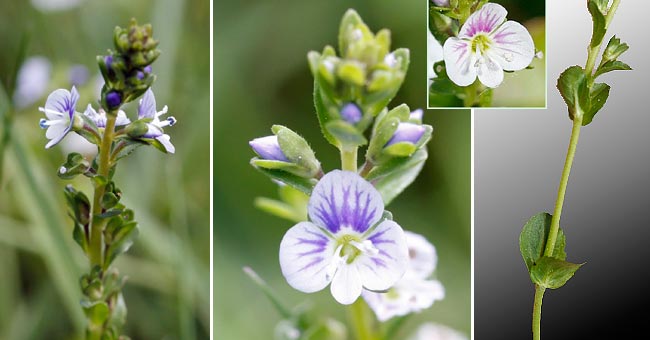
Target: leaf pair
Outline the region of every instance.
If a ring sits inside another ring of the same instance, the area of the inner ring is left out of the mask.
[[[528,270],[532,282],[535,284],[545,288],[556,289],[562,287],[574,274],[583,264],[576,264],[565,261],[567,256],[565,250],[566,238],[561,228],[559,229],[551,256],[544,256],[546,245],[550,231],[552,216],[547,213],[540,213],[533,216],[524,226],[520,235],[520,251]]]

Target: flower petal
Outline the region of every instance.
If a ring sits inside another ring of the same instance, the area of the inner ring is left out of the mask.
[[[407,271],[408,275],[422,279],[429,277],[433,272],[437,263],[437,255],[434,246],[425,238],[421,235],[408,231],[404,231],[409,255],[409,263]]]
[[[121,110],[119,110],[116,118],[116,122],[115,125],[118,126],[123,126],[127,125],[131,123],[130,119],[127,117],[125,112]]]
[[[161,135],[155,138],[155,139],[159,141],[163,146],[166,150],[167,153],[171,153],[171,154],[175,153],[175,148],[173,144],[172,144],[170,140],[170,136],[166,134]]]
[[[508,21],[491,34],[493,44],[488,51],[490,57],[498,63],[502,69],[509,71],[517,71],[528,67],[531,63],[535,54],[535,49],[533,40],[527,29],[522,25],[514,21]]]
[[[414,312],[419,312],[431,306],[435,301],[442,300],[445,294],[444,288],[439,281],[433,280],[407,279],[403,278],[392,288],[386,293],[377,293],[369,291],[363,291],[362,295],[364,299],[375,313],[379,321],[384,322],[396,316],[402,316]]]
[[[48,119],[51,120],[61,119],[63,114],[69,118],[73,116],[76,103],[79,97],[79,94],[73,86],[71,94],[71,92],[65,89],[58,89],[52,92],[47,98],[44,112]]]
[[[331,292],[336,301],[342,304],[346,305],[353,304],[361,294],[362,290],[362,285],[359,273],[356,266],[344,263],[338,267],[338,269],[331,284]]]
[[[328,268],[334,255],[334,250],[335,242],[327,236],[321,228],[309,222],[300,222],[288,230],[281,241],[279,255],[280,264],[282,272],[289,285],[298,290],[307,293],[315,292],[323,289],[331,282],[332,277],[328,275]]]
[[[460,30],[458,37],[461,38],[470,38],[480,33],[484,33],[488,34],[496,29],[506,20],[507,10],[501,5],[493,3],[487,3],[469,17]]]
[[[479,59],[478,76],[481,83],[488,87],[492,88],[496,88],[502,83],[504,78],[504,74],[503,70],[499,64],[492,59],[486,56]]]
[[[325,175],[314,188],[308,207],[309,216],[316,225],[326,227],[331,233],[336,233],[343,228],[350,228],[357,232],[362,233],[379,221],[384,211],[384,205],[380,194],[371,184],[354,172],[335,170]]]
[[[474,65],[476,60],[474,54],[471,50],[471,42],[451,37],[446,40],[443,47],[443,54],[447,73],[450,80],[460,86],[467,86],[472,84],[476,80],[477,74],[477,70]]]
[[[140,101],[138,109],[138,119],[147,118],[154,118],[157,112],[156,109],[156,104],[155,97],[150,87],[145,93]]]
[[[393,221],[385,220],[378,225],[367,237],[367,238],[378,251],[375,255],[367,253],[360,254],[353,263],[358,267],[363,287],[369,290],[378,291],[382,291],[388,289],[394,285],[404,274],[408,264],[408,250],[404,233],[401,227]]]

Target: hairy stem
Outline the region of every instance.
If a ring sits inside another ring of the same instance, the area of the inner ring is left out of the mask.
[[[102,214],[101,201],[105,191],[105,184],[101,183],[95,183],[92,213],[92,220],[90,233],[89,256],[91,266],[102,266],[103,262],[102,254],[103,232],[105,224],[104,219],[97,219],[96,216]],[[113,141],[116,118],[116,113],[108,113],[107,118],[106,126],[99,149],[98,170],[98,175],[103,177],[108,181],[110,166],[110,154]]]

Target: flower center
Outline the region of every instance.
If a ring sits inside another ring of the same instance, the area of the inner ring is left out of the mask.
[[[473,52],[482,54],[489,49],[492,41],[491,40],[487,35],[483,34],[479,34],[472,38],[472,43],[471,47]]]
[[[359,255],[364,254],[376,255],[379,251],[372,243],[370,240],[364,240],[354,235],[344,235],[337,240],[338,246],[334,256],[340,257],[344,261],[349,264],[353,262]]]

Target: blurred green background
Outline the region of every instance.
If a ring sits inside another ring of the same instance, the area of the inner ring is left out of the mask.
[[[545,16],[546,0],[491,0],[491,2],[502,5],[508,12],[507,19],[519,22],[527,28],[533,39],[536,49],[542,52],[543,59],[535,58],[531,64],[533,69],[519,71],[505,74],[504,81],[498,88],[494,89],[492,107],[521,107],[542,108],[546,107],[546,23]],[[433,108],[434,99],[430,99],[430,104]]]
[[[28,1],[0,0],[0,118],[0,135],[5,136],[9,121],[13,121],[12,137],[4,155],[4,174],[0,181],[0,339],[80,339],[85,325],[80,306],[79,277],[88,266],[80,248],[72,241],[72,225],[64,204],[63,188],[67,183],[55,175],[69,148],[65,142],[47,151],[43,148],[47,141],[37,122],[43,116],[36,108],[44,105],[47,94],[57,88],[70,88],[74,80],[82,96],[76,110],[83,111],[88,102],[96,104],[99,74],[94,57],[112,46],[112,36],[115,25],[126,25],[131,17],[153,24],[155,37],[160,40],[161,57],[152,66],[159,79],[154,84],[159,109],[166,104],[179,123],[167,131],[176,147],[176,155],[165,155],[152,148],[141,148],[120,163],[115,179],[123,193],[123,201],[134,210],[140,225],[140,235],[129,252],[114,264],[128,279],[124,292],[128,308],[128,318],[125,333],[135,339],[207,339],[209,334],[210,314],[210,261],[209,254],[210,168],[209,164],[210,42],[209,2],[205,0],[127,0],[105,1],[34,0]],[[42,56],[46,66],[33,76],[42,80],[23,89],[26,94],[42,85],[44,92],[28,101],[23,98],[8,98],[15,86],[16,60],[23,49],[27,57]],[[79,179],[72,183],[91,195],[87,180]],[[137,106],[132,105],[125,109],[133,120]],[[53,10],[51,6],[68,4],[68,8]],[[23,37],[27,37],[26,48],[21,47]]]
[[[338,150],[326,142],[321,135],[312,102],[313,80],[308,68],[306,55],[309,50],[321,51],[326,44],[335,45],[340,19],[347,8],[355,8],[373,31],[386,27],[392,31],[393,47],[408,47],[411,51],[411,66],[404,85],[389,107],[405,102],[413,109],[426,106],[426,2],[420,1],[369,0],[365,1],[336,0],[329,1],[282,0],[278,1],[214,2],[214,90],[214,165],[214,316],[215,340],[271,339],[273,330],[280,317],[258,289],[241,270],[242,266],[250,266],[269,282],[288,305],[294,306],[306,300],[312,301],[321,313],[346,322],[346,308],[335,303],[328,289],[314,294],[304,294],[290,288],[280,273],[278,250],[282,236],[293,223],[268,215],[254,208],[253,201],[256,196],[275,197],[276,186],[248,164],[253,155],[248,145],[249,139],[270,134],[271,124],[282,124],[298,132],[308,139],[327,172],[340,166]],[[438,111],[425,111],[424,121],[434,127],[434,136],[429,145],[430,157],[417,181],[388,207],[403,228],[425,235],[437,248],[439,259],[436,275],[447,290],[446,298],[424,312],[409,319],[396,339],[403,339],[424,321],[437,321],[470,335],[470,282],[470,111]]]

